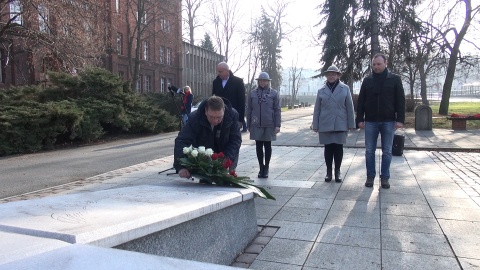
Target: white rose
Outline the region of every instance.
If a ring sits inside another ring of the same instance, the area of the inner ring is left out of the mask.
[[[204,146],[200,146],[199,148],[198,146],[198,152],[201,154],[205,154],[205,147]]]
[[[205,154],[210,157],[212,156],[214,152],[213,153],[213,149],[209,148],[205,150]]]
[[[184,147],[183,150],[184,155],[185,154],[189,154],[190,152],[190,148],[188,147]]]
[[[193,157],[197,157],[198,155],[198,151],[196,150],[192,150],[191,154]]]

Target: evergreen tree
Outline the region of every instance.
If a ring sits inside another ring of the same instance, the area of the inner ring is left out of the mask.
[[[209,34],[205,33],[204,38],[205,39],[201,40],[200,47],[205,49],[208,50],[216,52],[216,50],[211,39]]]
[[[278,90],[281,83],[281,67],[279,61],[281,58],[280,54],[281,52],[281,48],[280,44],[281,40],[281,31],[276,28],[275,24],[262,8],[262,14],[260,19],[257,24],[256,31],[252,35],[254,39],[258,44],[259,49],[260,53],[260,61],[261,71],[267,72],[272,80],[271,87]]]

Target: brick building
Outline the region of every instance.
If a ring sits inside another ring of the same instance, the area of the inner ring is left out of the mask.
[[[98,29],[104,29],[99,38],[103,39],[102,48],[97,48],[100,53],[96,57],[101,60],[98,64],[127,80],[133,81],[136,48],[139,48],[138,79],[136,86],[138,92],[165,92],[169,83],[174,84],[182,82],[182,59],[183,55],[181,34],[181,0],[165,0],[161,1],[145,0],[138,0],[143,5],[136,5],[130,0],[101,0],[95,1],[99,14]],[[47,71],[65,69],[66,64],[52,58],[38,48],[38,44],[33,45],[38,49],[34,51],[28,48],[28,43],[20,42],[13,36],[2,36],[0,42],[0,62],[1,60],[0,86],[37,84],[46,80],[45,75]],[[37,8],[37,13],[26,13],[27,9],[20,0],[15,0],[2,4],[8,12],[2,14],[0,19],[3,27],[9,20],[46,35],[62,30],[62,23],[55,19],[56,12],[49,12],[47,4],[43,9]],[[74,72],[78,68],[66,68]],[[137,14],[137,9],[137,8],[144,9]],[[66,11],[75,14],[77,10]],[[140,28],[141,35],[137,35]],[[139,28],[136,28],[138,22]]]

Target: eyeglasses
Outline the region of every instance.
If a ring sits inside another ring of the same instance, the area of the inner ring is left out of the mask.
[[[206,113],[207,118],[212,121],[220,121],[222,120],[224,116],[224,112],[223,111],[213,112],[213,113],[210,111]]]

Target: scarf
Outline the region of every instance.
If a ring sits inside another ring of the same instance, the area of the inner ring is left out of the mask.
[[[328,88],[329,88],[332,93],[333,93],[336,87],[339,83],[339,80],[334,81],[336,82],[331,83],[327,81],[326,84]]]
[[[264,92],[265,88],[264,90],[263,88],[259,86],[257,90],[258,104],[261,104],[262,102],[266,102],[266,98],[270,95],[271,89],[272,88],[268,88],[265,94]]]
[[[388,69],[386,67],[385,70],[381,73],[377,73],[373,72],[372,76],[373,76],[374,89],[374,93],[377,95],[379,95],[382,89],[386,78],[388,73]]]

